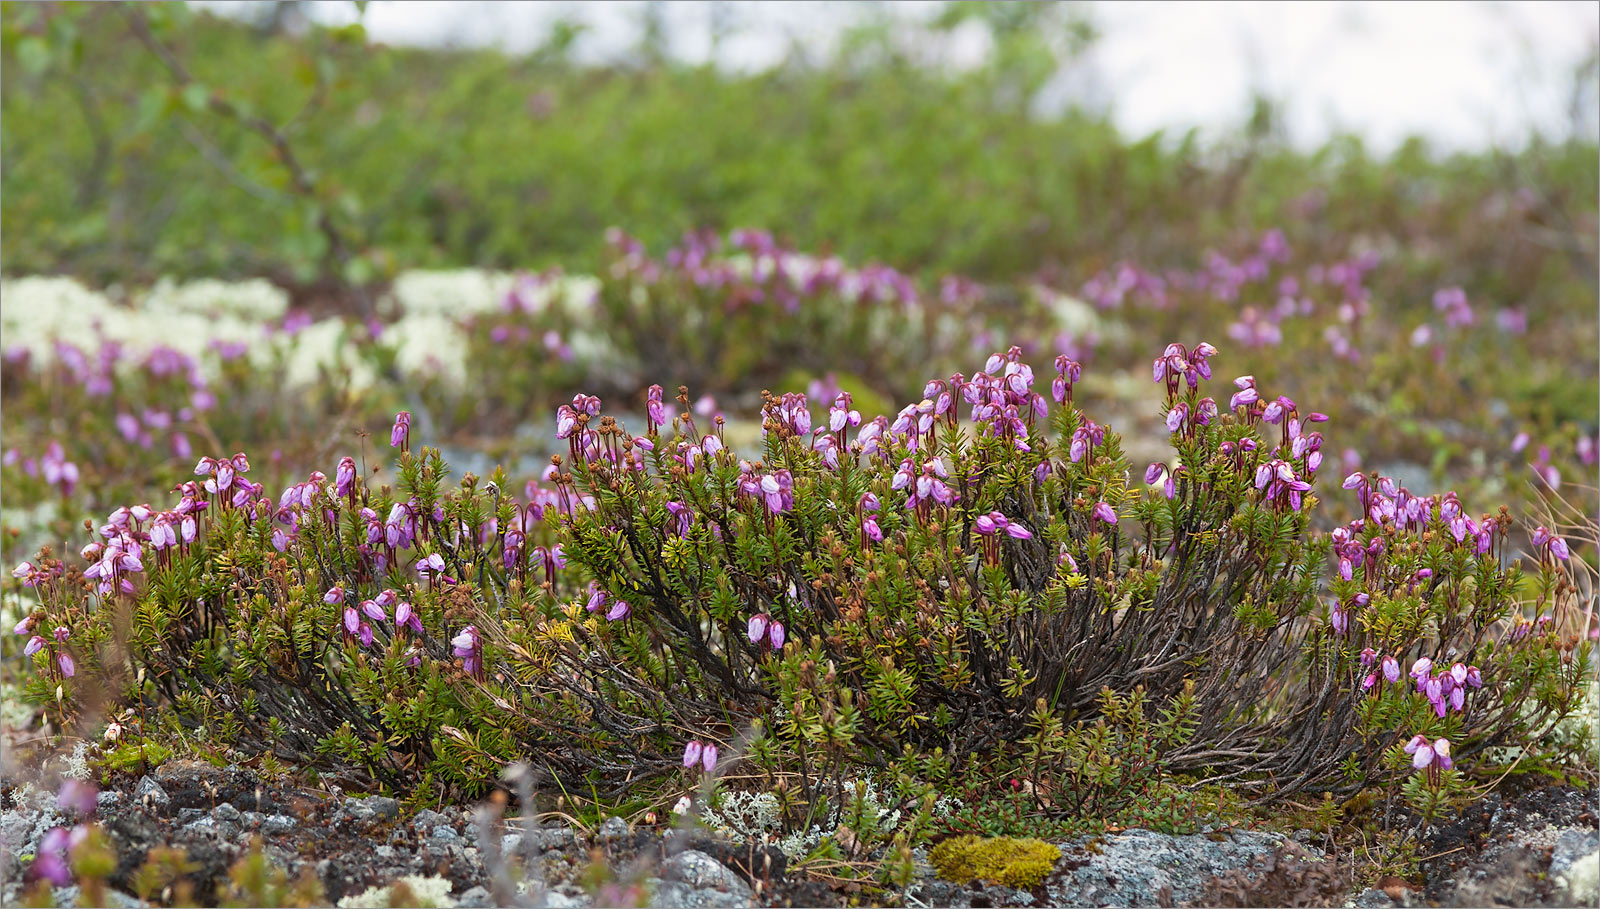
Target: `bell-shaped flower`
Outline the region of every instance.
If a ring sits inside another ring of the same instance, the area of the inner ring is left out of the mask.
[[[1432,743],[1423,735],[1417,734],[1409,741],[1405,747],[1406,752],[1413,755],[1413,767],[1418,770],[1422,770],[1434,762],[1435,756],[1435,750]]]
[[[1101,501],[1096,504],[1093,509],[1093,516],[1104,523],[1111,525],[1117,524],[1118,517],[1116,512],[1108,502]]]
[[[476,676],[481,674],[482,666],[482,654],[481,641],[474,625],[467,625],[458,635],[451,639],[452,650],[454,655],[463,659],[465,671],[470,675]]]
[[[759,613],[749,619],[747,625],[747,637],[752,644],[759,644],[766,636],[770,617],[763,613]]]

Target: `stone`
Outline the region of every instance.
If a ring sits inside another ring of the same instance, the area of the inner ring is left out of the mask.
[[[124,798],[123,793],[115,790],[105,790],[97,793],[97,810],[104,810],[121,804]]]
[[[652,886],[652,895],[648,905],[654,909],[733,909],[750,906],[750,895],[714,890],[698,890],[678,881],[664,881],[658,878],[649,878],[646,883]]]
[[[262,830],[269,834],[284,834],[295,830],[298,822],[291,816],[280,814],[266,815],[261,824]]]
[[[149,776],[141,777],[140,783],[135,791],[135,799],[150,808],[159,812],[165,812],[171,805],[170,797],[162,786]]]
[[[185,807],[179,809],[177,813],[177,821],[180,826],[186,826],[203,816],[204,812],[201,809],[192,807]]]
[[[749,895],[750,889],[743,877],[708,854],[697,850],[686,850],[670,857],[662,864],[660,875],[663,880],[684,883],[697,890],[715,889]]]
[[[528,831],[524,835],[531,838],[537,848],[542,852],[563,848],[575,843],[575,836],[571,828],[563,826],[553,827],[536,827]]]
[[[626,838],[630,832],[629,826],[625,820],[615,815],[606,819],[600,826],[597,832],[598,838],[604,842],[610,842]]]
[[[545,892],[544,904],[547,909],[586,909],[589,905],[586,898],[575,897],[555,890]]]
[[[361,800],[362,806],[371,814],[381,820],[393,820],[399,817],[401,804],[394,798],[385,796],[371,796]]]
[[[242,818],[242,814],[239,810],[231,804],[226,802],[219,805],[213,810],[212,815],[216,820],[226,822],[239,822]]]
[[[457,898],[456,905],[465,909],[484,909],[495,906],[495,902],[491,894],[484,886],[474,886],[463,893]]]
[[[1375,888],[1367,888],[1354,898],[1345,904],[1345,909],[1387,909],[1396,905],[1394,901],[1385,891]]]
[[[450,824],[449,818],[440,812],[429,809],[424,809],[417,813],[413,819],[413,824],[419,831],[432,829],[438,826]]]
[[[430,833],[431,838],[438,841],[454,841],[458,839],[458,835],[452,827],[442,824],[433,827]]]
[[[1064,845],[1057,869],[1067,865],[1067,873],[1055,875],[1047,886],[1053,904],[1122,907],[1190,903],[1200,899],[1206,880],[1231,870],[1247,868],[1255,857],[1269,855],[1286,842],[1281,835],[1248,831],[1172,836],[1141,829],[1134,829],[1095,840],[1095,850],[1086,849],[1084,840]]]
[[[1554,876],[1564,875],[1577,862],[1586,857],[1593,856],[1600,848],[1600,832],[1573,828],[1564,831],[1559,835],[1552,851],[1550,874]]]

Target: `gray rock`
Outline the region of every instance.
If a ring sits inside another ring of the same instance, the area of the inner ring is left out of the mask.
[[[458,835],[452,827],[442,824],[433,827],[430,833],[430,837],[437,841],[454,841],[458,839]]]
[[[577,897],[553,890],[545,892],[544,904],[547,909],[586,909],[590,905],[586,897]]]
[[[59,887],[53,888],[54,900],[55,905],[60,906],[76,906],[80,892],[80,887],[76,885],[70,885],[65,887]]]
[[[392,797],[380,796],[372,796],[362,800],[363,806],[379,819],[386,820],[392,820],[399,817],[401,807],[398,801]]]
[[[293,831],[297,826],[297,821],[291,816],[279,814],[265,816],[261,824],[263,831],[270,834],[284,834]]]
[[[1594,854],[1600,847],[1600,832],[1573,828],[1565,831],[1559,836],[1553,849],[1549,874],[1553,877],[1566,874],[1575,862]]]
[[[563,826],[537,827],[527,831],[524,835],[531,838],[537,848],[542,852],[560,849],[573,844],[575,840],[575,835],[571,828]]]
[[[177,821],[180,826],[187,826],[204,815],[204,813],[201,809],[192,807],[186,807],[178,809],[177,816]]]
[[[652,886],[652,894],[649,905],[653,909],[737,909],[751,905],[749,895],[715,890],[698,890],[680,882],[649,878],[646,883]]]
[[[1367,888],[1353,899],[1345,903],[1346,909],[1387,909],[1396,905],[1394,901],[1382,890],[1375,888]]]
[[[255,829],[261,826],[264,816],[261,812],[251,811],[246,811],[241,814],[240,823],[247,829]]]
[[[1052,904],[1125,907],[1194,902],[1201,897],[1204,883],[1212,876],[1248,866],[1254,857],[1268,855],[1285,842],[1282,835],[1243,831],[1222,834],[1174,836],[1136,829],[1098,839],[1096,852],[1086,849],[1081,841],[1063,847],[1063,862],[1070,863],[1071,870],[1048,884]]]
[[[424,809],[416,814],[413,819],[413,823],[417,830],[422,831],[426,830],[430,831],[438,826],[451,824],[449,818],[442,813],[429,809]]]
[[[393,846],[387,845],[380,845],[374,848],[373,853],[378,859],[386,861],[392,860],[397,854],[396,850]]]
[[[502,836],[500,847],[502,856],[508,857],[519,855],[524,841],[524,834],[516,833],[507,833]]]
[[[749,895],[750,889],[743,877],[704,852],[693,850],[686,850],[670,857],[662,865],[660,873],[662,880],[680,882],[698,890],[713,889]]]
[[[121,804],[123,800],[123,793],[115,790],[105,790],[97,793],[97,810],[104,810]]]
[[[625,820],[619,817],[614,816],[606,819],[600,826],[597,832],[598,838],[605,843],[626,838],[630,832],[629,826]]]
[[[463,893],[457,898],[456,905],[465,909],[484,909],[495,906],[494,899],[488,890],[481,886],[474,886]]]
[[[348,797],[341,807],[341,814],[360,823],[372,823],[393,820],[399,816],[400,806],[397,800],[382,796],[371,796],[362,798]]]
[[[107,889],[105,895],[107,904],[110,909],[148,909],[149,904],[129,894],[113,889]]]
[[[230,843],[237,840],[240,835],[240,827],[235,823],[207,816],[203,816],[181,826],[183,830]]]
[[[149,776],[144,776],[135,791],[135,798],[148,807],[159,812],[164,812],[170,807],[171,799],[163,787]]]
[[[242,817],[241,812],[236,807],[229,803],[224,802],[216,807],[212,812],[212,816],[218,821],[238,823]]]

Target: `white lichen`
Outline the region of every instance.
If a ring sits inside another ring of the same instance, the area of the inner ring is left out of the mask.
[[[1575,860],[1569,869],[1558,877],[1558,882],[1566,887],[1572,905],[1594,905],[1600,893],[1600,850]]]
[[[406,905],[444,909],[455,906],[456,902],[451,895],[452,885],[448,879],[438,876],[407,875],[397,879],[395,884],[403,884],[410,892],[411,896]],[[369,888],[361,894],[341,898],[336,905],[341,909],[386,909],[392,905],[391,894],[394,884],[386,886]]]
[[[88,762],[89,743],[85,741],[78,741],[70,755],[64,755],[62,759],[64,766],[62,773],[65,777],[81,780],[89,779],[91,772]]]
[[[777,796],[769,792],[730,791],[719,794],[714,806],[702,812],[702,819],[712,830],[739,843],[762,843],[775,845],[791,860],[798,860],[818,847],[836,828],[813,824],[807,829],[784,832]],[[857,835],[868,832],[876,839],[888,838],[897,831],[906,818],[902,810],[885,804],[876,784],[869,780],[845,782],[843,822],[856,828]],[[954,806],[954,800],[942,799],[935,803],[934,814],[946,817]]]

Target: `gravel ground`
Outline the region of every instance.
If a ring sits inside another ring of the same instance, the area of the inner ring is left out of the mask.
[[[520,897],[553,908],[644,904],[669,909],[763,906],[844,905],[863,897],[789,872],[781,851],[728,844],[689,830],[636,829],[614,817],[590,834],[564,826],[525,826],[514,819],[482,843],[479,827],[466,807],[408,813],[394,798],[337,796],[265,782],[248,769],[172,760],[152,773],[101,793],[97,815],[118,853],[109,901],[116,906],[140,906],[134,874],[155,847],[182,847],[194,865],[192,899],[205,906],[228,898],[229,870],[259,837],[265,857],[291,881],[315,877],[331,904],[388,906],[386,888],[403,878],[414,894],[438,905],[493,906],[517,892],[510,876],[495,878],[509,856],[530,882]],[[1053,873],[1031,890],[937,880],[921,854],[917,879],[896,897],[902,906],[1006,906],[1335,905],[1370,907],[1437,905],[1593,905],[1600,858],[1593,790],[1549,787],[1491,797],[1432,830],[1422,844],[1424,882],[1420,891],[1398,880],[1355,893],[1346,874],[1298,836],[1239,830],[1174,837],[1138,829],[1066,842]],[[70,822],[57,811],[52,793],[41,793],[0,813],[0,900],[16,905],[25,861],[50,827]],[[75,904],[75,887],[56,893],[57,905]]]

